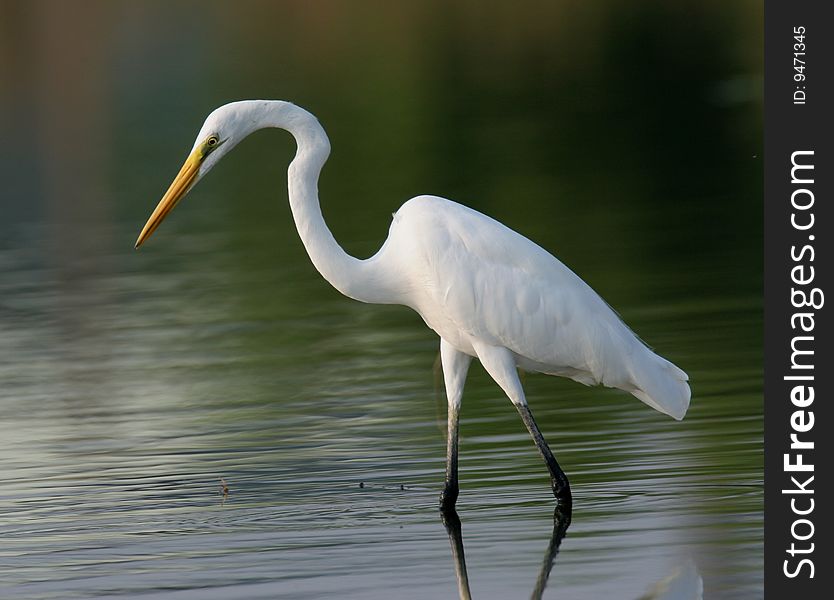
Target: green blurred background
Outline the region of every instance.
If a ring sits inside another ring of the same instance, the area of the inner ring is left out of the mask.
[[[539,240],[560,240],[555,250],[578,270],[587,251],[578,244],[589,233],[618,249],[635,231],[631,224],[612,218],[624,205],[651,227],[664,254],[714,253],[716,262],[745,263],[758,272],[760,228],[761,13],[757,2],[695,2],[419,2],[3,2],[0,41],[2,97],[3,240],[9,240],[19,222],[72,223],[75,229],[62,254],[101,240],[84,240],[83,227],[90,221],[142,221],[178,167],[204,116],[218,104],[244,98],[289,98],[317,114],[331,136],[334,152],[322,184],[325,208],[338,239],[357,254],[368,254],[384,238],[391,211],[417,193],[437,193],[473,205]],[[292,233],[283,199],[283,165],[291,155],[287,135],[259,135],[231,158],[210,184],[219,197],[237,196],[229,206],[230,229],[245,230],[247,224],[269,217],[279,233]],[[662,232],[683,217],[691,225],[668,239]],[[192,198],[179,220],[192,222],[200,208]],[[619,251],[609,257],[619,271],[629,266]]]

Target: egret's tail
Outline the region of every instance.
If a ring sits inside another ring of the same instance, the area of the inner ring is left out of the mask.
[[[688,378],[687,374],[669,361],[655,354],[646,347],[646,354],[632,365],[632,381],[636,389],[629,390],[636,397],[648,405],[663,413],[667,414],[678,420],[683,419],[690,404],[691,391],[687,382]]]

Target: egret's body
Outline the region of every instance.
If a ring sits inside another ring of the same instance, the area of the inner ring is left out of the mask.
[[[320,210],[317,187],[319,173],[330,152],[327,136],[313,115],[294,105],[279,101],[244,101],[221,106],[207,118],[189,158],[137,239],[137,248],[155,229],[171,209],[222,156],[253,131],[268,127],[285,129],[295,137],[299,149],[288,170],[289,201],[298,232],[315,267],[340,293],[364,302],[405,305],[414,309],[441,338],[441,356],[449,407],[449,430],[446,485],[442,499],[446,506],[454,505],[457,495],[457,431],[463,385],[471,359],[476,356],[516,406],[550,470],[555,495],[564,503],[570,504],[569,482],[548,448],[529,410],[516,368],[568,377],[587,385],[600,384],[623,389],[658,410],[681,420],[689,406],[690,392],[685,373],[647,348],[591,287],[544,249],[493,219],[457,203],[434,196],[419,196],[408,201],[395,213],[386,242],[373,257],[361,261],[344,252],[327,228]]]

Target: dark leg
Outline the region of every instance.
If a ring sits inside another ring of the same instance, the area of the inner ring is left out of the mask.
[[[519,378],[513,353],[506,348],[486,345],[480,343],[475,345],[475,350],[483,366],[504,391],[515,406],[534,441],[550,472],[553,492],[559,505],[570,507],[572,500],[568,480],[546,443],[528,407]]]
[[[537,425],[527,404],[515,404],[516,407],[522,419],[547,466],[551,478],[553,493],[560,505],[565,505],[569,511],[572,504],[572,498],[568,479],[556,460],[544,439],[543,435]]]
[[[459,493],[458,472],[458,461],[459,417],[463,388],[471,357],[458,351],[445,341],[441,339],[441,359],[447,396],[448,407],[447,426],[447,453],[446,472],[444,489],[440,498],[441,509],[446,510],[454,508]]]
[[[447,438],[447,456],[445,482],[444,488],[440,498],[441,509],[444,511],[450,510],[454,513],[454,507],[459,493],[458,470],[458,454],[459,406],[448,405]]]

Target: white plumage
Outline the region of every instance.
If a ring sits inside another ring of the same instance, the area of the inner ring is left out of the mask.
[[[323,219],[318,201],[317,178],[331,150],[327,136],[313,115],[290,103],[279,101],[240,101],[220,107],[207,118],[184,166],[141,232],[136,247],[149,237],[179,200],[231,149],[254,130],[269,127],[287,129],[295,138],[299,149],[288,170],[289,201],[298,232],[315,267],[335,287],[347,296],[366,302],[406,305],[414,309],[441,338],[441,355],[449,405],[449,433],[446,484],[441,503],[452,507],[457,497],[457,449],[458,421],[463,385],[471,357],[477,357],[516,406],[548,466],[557,499],[570,506],[569,484],[532,418],[515,367],[567,377],[587,385],[600,384],[628,391],[651,407],[681,420],[689,406],[690,392],[685,373],[642,343],[592,288],[547,251],[497,221],[465,206],[434,196],[419,196],[408,201],[395,213],[387,241],[376,255],[364,261],[347,255],[336,242]]]
[[[401,302],[415,309],[429,326],[456,349],[474,357],[477,342],[510,350],[518,366],[526,370],[567,377],[587,385],[601,384],[630,392],[653,408],[681,420],[688,409],[690,394],[685,373],[649,349],[590,286],[547,251],[494,219],[452,201],[432,196],[419,196],[408,201],[396,212],[387,243],[376,258],[398,276],[404,291]]]

